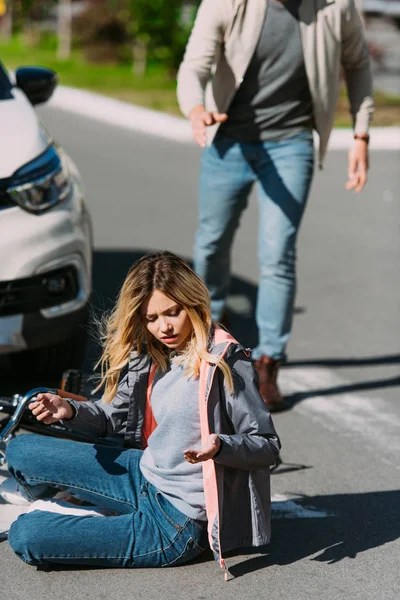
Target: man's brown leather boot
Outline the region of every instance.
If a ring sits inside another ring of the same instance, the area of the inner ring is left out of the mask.
[[[279,390],[277,383],[278,370],[279,366],[279,361],[264,355],[259,360],[254,360],[254,365],[259,377],[259,388],[260,394],[271,412],[276,412],[284,410],[288,408]]]

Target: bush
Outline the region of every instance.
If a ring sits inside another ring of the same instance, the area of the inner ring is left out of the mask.
[[[74,20],[74,32],[78,45],[82,47],[87,58],[92,61],[101,62],[124,62],[132,60],[132,55],[144,62],[144,71],[148,62],[161,64],[174,76],[181,60],[193,22],[195,11],[200,1],[193,0],[191,5],[186,3],[183,11],[183,0],[92,0],[86,11]]]
[[[102,1],[92,2],[84,13],[74,19],[73,26],[75,43],[82,48],[87,59],[93,62],[120,62],[124,54],[123,48],[129,39],[127,24],[123,17],[119,11],[111,10],[113,4],[106,0]]]

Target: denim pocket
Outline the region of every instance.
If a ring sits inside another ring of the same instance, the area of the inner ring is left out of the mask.
[[[198,544],[193,537],[189,537],[182,552],[173,560],[164,566],[178,566],[193,560],[199,556],[205,549]]]
[[[167,521],[174,527],[178,530],[181,530],[185,523],[180,524],[176,522],[175,518],[170,514],[177,513],[181,514],[183,518],[184,518],[186,522],[189,518],[185,516],[172,506],[172,504],[165,498],[161,492],[157,491],[154,495],[154,499],[157,506]]]

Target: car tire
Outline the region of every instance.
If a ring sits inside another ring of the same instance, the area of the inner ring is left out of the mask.
[[[62,341],[56,344],[36,349],[28,350],[10,355],[11,366],[19,378],[36,380],[40,380],[42,384],[49,382],[59,383],[63,372],[67,369],[82,369],[86,345],[86,339],[87,335],[84,327],[80,327],[73,337]]]

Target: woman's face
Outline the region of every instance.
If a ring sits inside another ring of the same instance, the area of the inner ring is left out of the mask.
[[[141,309],[142,317],[148,330],[156,339],[160,341],[169,348],[179,351],[183,350],[192,332],[192,325],[186,310],[159,290],[154,290],[150,295],[143,303]]]

